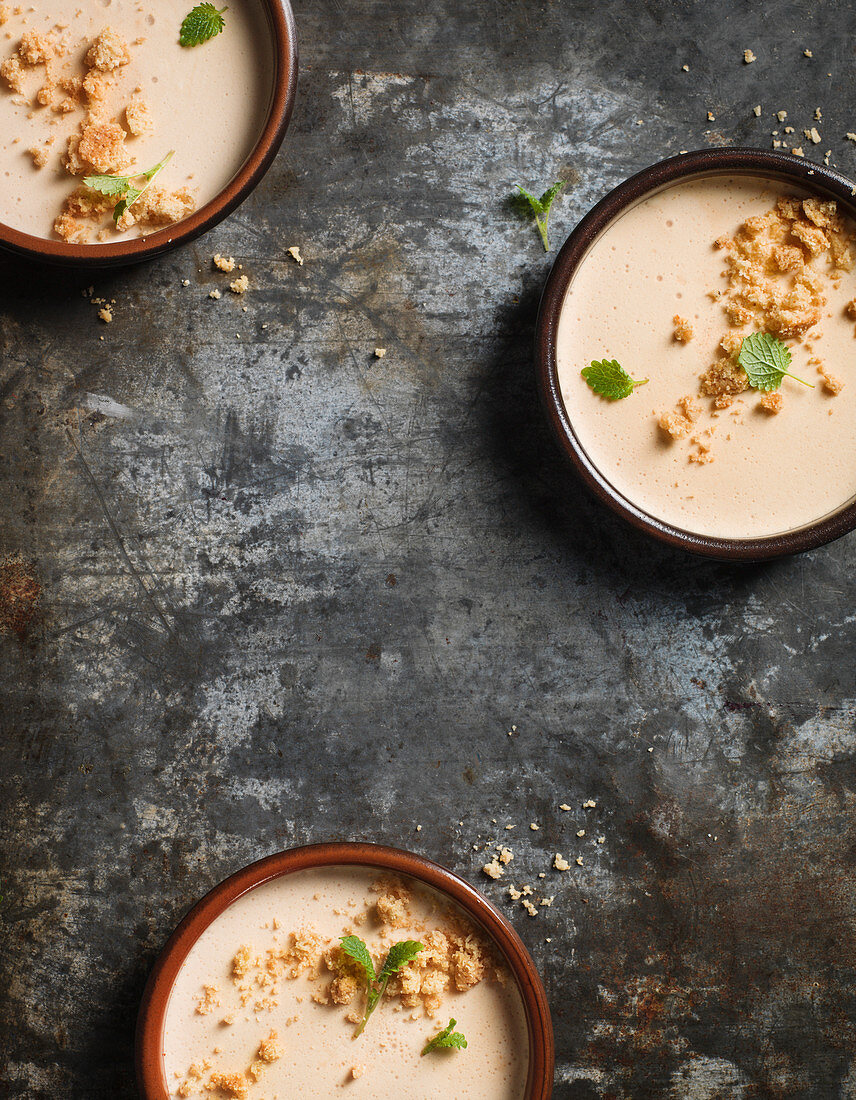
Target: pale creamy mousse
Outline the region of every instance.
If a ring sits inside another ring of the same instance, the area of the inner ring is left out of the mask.
[[[258,141],[272,93],[274,67],[271,34],[260,0],[229,0],[221,32],[196,46],[178,44],[183,19],[195,5],[191,0],[180,6],[141,0],[35,0],[19,6],[0,0],[0,221],[14,229],[39,237],[78,243],[108,243],[174,224],[215,197],[235,175]],[[172,156],[145,192],[114,221],[112,214],[123,193],[107,195],[83,185],[84,177],[98,175],[127,176],[138,191],[149,181],[138,176],[159,164],[172,152]]]
[[[557,365],[562,397],[576,437],[596,468],[632,504],[650,516],[694,534],[735,539],[759,538],[798,529],[839,509],[856,495],[856,289],[853,223],[830,203],[761,178],[719,176],[676,184],[637,203],[604,230],[578,266],[562,307],[557,336]],[[791,352],[790,372],[814,388],[786,376],[769,392],[753,387],[738,359],[751,336]],[[604,360],[616,362],[637,384],[627,396],[613,401],[594,391],[580,371]]]
[[[417,883],[369,868],[337,866],[285,874],[245,894],[217,917],[193,946],[176,979],[167,1006],[163,1036],[163,1066],[169,1092],[176,1097],[309,1098],[390,1096],[400,1100],[446,1096],[462,1100],[519,1100],[524,1096],[529,1060],[527,1029],[520,992],[493,944],[447,898]],[[365,973],[339,942],[348,935],[363,940],[379,973],[392,945],[412,939],[422,948],[392,979],[368,1019]],[[423,1049],[453,1020],[467,1048]]]

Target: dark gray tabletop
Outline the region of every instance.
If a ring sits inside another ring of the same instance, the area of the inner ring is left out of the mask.
[[[555,1016],[558,1098],[856,1097],[854,539],[764,567],[731,568],[672,553],[632,534],[573,483],[543,426],[533,387],[531,345],[537,300],[552,258],[505,203],[515,182],[537,189],[561,174],[572,184],[551,218],[554,245],[606,190],[637,169],[677,150],[733,143],[769,147],[782,108],[809,156],[855,170],[854,5],[671,0],[319,3],[297,5],[302,51],[299,101],[284,148],[262,186],[230,219],[193,246],[136,269],[87,278],[0,261],[0,552],[21,557],[13,578],[41,598],[31,619],[0,606],[3,700],[0,721],[0,1094],[15,1098],[111,1100],[133,1096],[132,1037],[136,1007],[149,969],[174,924],[200,894],[247,861],[287,846],[340,837],[389,842],[428,854],[475,882],[510,915],[542,970]],[[489,840],[508,842],[515,855],[506,879],[493,883],[480,873]],[[211,267],[213,252],[234,254],[251,281],[242,300]],[[510,882],[556,898],[533,919],[505,895]],[[109,326],[83,292],[117,301]],[[549,870],[557,850],[573,863],[568,873]]]

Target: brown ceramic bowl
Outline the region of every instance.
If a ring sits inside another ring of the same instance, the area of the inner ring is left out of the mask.
[[[184,961],[200,935],[226,908],[250,890],[282,875],[311,868],[335,865],[362,865],[410,876],[452,899],[499,947],[520,990],[528,1027],[530,1058],[525,1100],[548,1100],[552,1093],[554,1061],[553,1029],[545,991],[534,964],[520,937],[503,915],[472,886],[454,873],[423,857],[399,849],[364,843],[336,842],[299,847],[272,855],[241,869],[217,886],[193,907],[173,933],[157,961],[145,989],[137,1022],[136,1041],[136,1065],[138,1088],[142,1100],[171,1100],[163,1069],[162,1037],[170,991]]]
[[[0,248],[45,263],[83,268],[100,268],[130,264],[164,253],[203,234],[229,215],[249,194],[260,181],[270,166],[282,142],[291,116],[296,92],[298,56],[295,22],[289,0],[261,0],[267,14],[274,47],[274,75],[271,98],[265,123],[253,151],[226,187],[213,199],[182,221],[141,238],[134,238],[108,244],[76,245],[23,233],[0,222]]]
[[[636,174],[610,192],[582,219],[558,253],[543,292],[536,329],[536,364],[539,389],[548,420],[558,443],[582,480],[595,496],[637,529],[669,545],[709,557],[735,561],[759,561],[813,549],[840,537],[856,527],[856,497],[832,513],[793,531],[749,539],[719,538],[695,534],[668,524],[643,511],[613,487],[606,476],[592,463],[577,437],[572,420],[562,400],[557,371],[556,338],[562,304],[576,270],[598,236],[615,219],[640,200],[678,182],[723,174],[759,176],[790,184],[828,200],[834,198],[851,217],[856,216],[855,183],[837,171],[789,154],[746,148],[695,151],[661,161]]]

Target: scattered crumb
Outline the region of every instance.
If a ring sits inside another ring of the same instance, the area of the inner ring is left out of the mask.
[[[125,114],[128,130],[132,135],[137,136],[151,132],[154,128],[154,121],[147,103],[139,95],[134,95],[126,107]]]
[[[694,330],[692,325],[685,319],[676,314],[673,318],[674,332],[674,339],[679,342],[686,343],[690,341],[693,337]]]
[[[526,911],[530,917],[535,917],[538,915],[538,911],[534,904],[527,898],[521,899],[521,905]]]
[[[812,58],[813,54],[811,50],[809,49],[804,49],[803,54],[806,58]]]
[[[553,861],[553,866],[556,870],[563,871],[569,870],[571,865],[560,853],[555,853]]]
[[[364,1074],[366,1067],[362,1064],[354,1064],[350,1070],[350,1075],[351,1079],[356,1080],[360,1078]]]
[[[219,300],[221,297],[221,292],[216,288],[209,291],[208,298],[215,300]]]
[[[771,414],[776,414],[780,412],[784,403],[782,395],[777,392],[763,394],[759,402],[759,406],[767,412]]]
[[[374,350],[374,356],[379,359],[385,357],[387,353],[387,349],[382,347],[376,347]]]
[[[533,822],[534,823],[530,823],[530,830],[534,831],[538,831],[540,830],[540,826],[538,824]]]
[[[111,323],[113,319],[112,305],[106,304],[99,309],[98,316],[104,323]]]
[[[242,274],[229,284],[229,288],[234,294],[241,295],[245,293],[249,286],[249,280],[247,274]]]
[[[783,123],[788,116],[787,110],[781,110],[776,113],[776,117],[779,122]]]
[[[685,395],[678,401],[676,410],[663,412],[658,419],[658,427],[673,439],[678,439],[686,436],[701,413],[701,408],[691,395]]]
[[[813,127],[809,130],[804,130],[804,136],[809,139],[815,144],[821,143],[822,138],[816,127]]]
[[[559,810],[567,812],[571,810],[571,807],[568,805],[563,803],[559,805]]]
[[[757,105],[753,108],[753,112],[756,117],[760,117],[762,113],[762,109],[761,105]]]
[[[745,49],[743,52],[743,60],[745,64],[751,64],[757,59],[755,53],[750,49]]]
[[[582,802],[582,807],[585,809],[595,809],[597,804],[595,800],[589,799]]]
[[[834,396],[840,393],[844,386],[844,381],[832,374],[825,371],[821,371],[823,379],[823,387],[824,391]]]
[[[708,110],[707,115],[707,120],[711,122],[715,121],[715,117],[716,117],[714,113]]]
[[[684,64],[683,66],[682,64],[682,71],[687,72],[691,71],[688,64]]]
[[[218,1090],[225,1096],[242,1099],[248,1096],[249,1084],[244,1074],[235,1072],[229,1073],[213,1073],[209,1081],[208,1090]]]
[[[791,152],[794,156],[804,157],[804,151],[802,147],[792,147]]]
[[[490,862],[483,865],[482,870],[485,875],[490,878],[496,880],[500,878],[504,874],[504,870],[496,858],[495,856]]]
[[[226,273],[230,273],[236,268],[236,262],[233,257],[225,257],[218,253],[213,256],[213,265],[219,270]]]
[[[288,252],[301,267],[304,263],[304,259],[301,255],[299,246],[292,246],[287,249]]]
[[[102,72],[109,72],[130,63],[130,55],[127,44],[123,38],[109,27],[105,27],[87,52],[85,60],[88,66]]]

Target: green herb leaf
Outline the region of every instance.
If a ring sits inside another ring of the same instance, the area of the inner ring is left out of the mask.
[[[590,367],[581,369],[581,375],[592,390],[596,393],[610,400],[618,400],[628,397],[637,386],[646,384],[648,380],[633,380],[624,370],[616,360],[593,361]]]
[[[531,213],[534,217],[545,251],[549,251],[548,234],[548,224],[550,209],[555,198],[566,186],[565,181],[558,181],[552,185],[538,199],[521,186],[517,185],[518,190],[527,204]]]
[[[778,389],[784,377],[790,377],[804,385],[814,388],[812,384],[805,381],[790,373],[788,369],[791,364],[791,351],[780,339],[766,332],[756,332],[745,338],[742,343],[737,361],[744,370],[751,387],[764,392]]]
[[[453,1031],[457,1021],[451,1017],[449,1025],[429,1040],[421,1052],[422,1056],[439,1049],[465,1049],[468,1045],[465,1037],[462,1033]]]
[[[225,22],[222,15],[228,7],[219,10],[211,3],[205,2],[197,5],[185,18],[181,26],[179,41],[180,45],[184,47],[196,46],[209,40],[221,33],[224,28]]]
[[[417,955],[424,948],[420,942],[410,940],[401,941],[390,948],[380,972],[376,974],[372,960],[365,943],[356,936],[345,936],[340,941],[343,951],[361,966],[365,974],[367,998],[364,1016],[355,1034],[355,1038],[361,1035],[372,1013],[380,1002],[386,990],[390,978]]]
[[[342,950],[362,967],[365,972],[367,983],[373,982],[376,978],[373,961],[365,943],[358,937],[352,935],[340,938],[340,943]]]
[[[382,982],[388,979],[416,957],[423,949],[423,945],[417,941],[407,940],[394,944],[389,951],[378,978]]]
[[[170,150],[164,159],[149,169],[132,175],[122,176],[100,175],[85,176],[83,181],[86,186],[107,196],[125,196],[113,207],[113,219],[116,223],[124,212],[142,195],[158,174],[174,155],[174,150]],[[131,179],[145,178],[147,182],[143,187],[139,189],[131,185]]]

